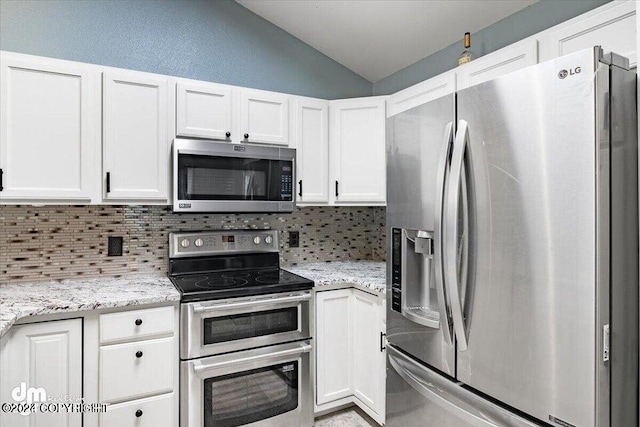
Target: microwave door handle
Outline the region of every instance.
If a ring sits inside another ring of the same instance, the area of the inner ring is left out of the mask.
[[[452,329],[451,318],[447,301],[447,295],[444,284],[443,229],[443,219],[444,199],[446,188],[446,176],[448,172],[448,166],[452,148],[453,140],[453,122],[449,122],[445,129],[445,135],[439,160],[437,170],[436,197],[435,202],[434,229],[434,259],[435,277],[438,303],[440,310],[440,322],[442,326],[443,334],[445,341],[448,345],[452,345]]]
[[[468,125],[466,121],[460,119],[454,145],[451,164],[450,179],[447,195],[447,220],[445,230],[446,241],[445,254],[445,282],[450,299],[453,323],[459,350],[466,351],[468,347],[468,340],[462,306],[457,264],[460,255],[457,249],[458,225],[458,201],[460,197],[460,189],[464,173],[463,169],[464,157],[469,138]],[[463,255],[461,260],[463,261],[461,279],[466,280],[466,262],[467,257]],[[467,242],[468,227],[465,219],[463,226],[463,243]],[[466,200],[463,200],[463,211],[466,206]],[[463,190],[463,196],[466,196],[466,190]],[[463,246],[464,252],[469,249]]]
[[[312,350],[312,346],[308,342],[304,342],[293,348],[262,354],[254,355],[216,362],[210,363],[204,363],[198,360],[194,362],[193,371],[197,374],[206,371],[242,364],[254,363],[275,358],[297,355],[310,352]]]

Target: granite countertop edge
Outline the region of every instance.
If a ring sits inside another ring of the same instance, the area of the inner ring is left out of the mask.
[[[166,275],[134,275],[129,276],[83,279],[27,283],[14,283],[0,284],[0,339],[4,336],[14,324],[22,319],[41,315],[71,313],[95,310],[170,302],[179,302],[180,295]]]

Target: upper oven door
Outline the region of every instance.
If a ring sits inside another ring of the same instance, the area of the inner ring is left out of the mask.
[[[310,290],[254,297],[236,298],[223,300],[187,303],[181,305],[181,359],[189,359],[209,355],[219,354],[297,340],[310,338],[310,311],[312,296]]]
[[[173,152],[174,184],[173,190],[174,198],[173,211],[178,212],[271,212],[292,211],[295,201],[295,150],[286,148],[175,139]]]

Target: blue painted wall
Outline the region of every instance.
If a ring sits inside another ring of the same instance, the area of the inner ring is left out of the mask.
[[[542,0],[472,35],[472,49],[477,55],[482,56],[537,33],[593,9],[606,3],[611,0]],[[441,50],[373,84],[373,94],[378,95],[390,94],[447,71],[457,66],[457,59],[464,48],[461,41]]]
[[[231,0],[206,1],[188,0],[59,0],[26,1],[0,0],[0,49],[17,52],[111,66],[282,92],[331,99],[371,95],[373,84],[318,51]]]

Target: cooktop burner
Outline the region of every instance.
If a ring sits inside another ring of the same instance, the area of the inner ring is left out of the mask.
[[[274,230],[230,230],[228,231],[210,231],[179,233],[170,233],[169,278],[180,292],[182,302],[209,300],[312,289],[314,282],[279,268],[279,254],[278,233]]]
[[[312,288],[314,282],[282,269],[267,269],[187,274],[171,277],[172,282],[181,293],[183,301],[209,300],[233,297],[300,290]]]

